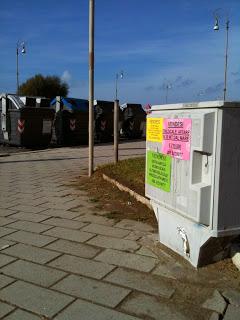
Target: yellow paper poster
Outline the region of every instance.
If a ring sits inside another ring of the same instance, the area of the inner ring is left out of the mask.
[[[147,118],[147,141],[156,142],[162,142],[163,138],[163,118]]]

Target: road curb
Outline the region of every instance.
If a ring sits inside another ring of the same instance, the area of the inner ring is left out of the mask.
[[[240,244],[238,243],[236,243],[232,245],[231,250],[231,256],[233,264],[237,267],[240,272]]]
[[[149,200],[143,196],[142,196],[129,188],[123,185],[116,180],[111,178],[104,174],[102,174],[103,179],[109,182],[114,185],[120,190],[128,193],[132,196],[139,202],[140,202],[145,205],[150,209],[153,210],[152,206]]]

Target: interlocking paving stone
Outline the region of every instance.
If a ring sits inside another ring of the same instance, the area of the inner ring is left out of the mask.
[[[37,207],[37,206],[45,203],[46,202],[43,198],[39,198],[37,199],[28,199],[27,204],[29,206]],[[24,197],[25,198],[21,198],[15,201],[20,205],[25,205],[26,203],[26,198]]]
[[[8,248],[3,251],[2,252],[14,257],[18,257],[18,258],[42,264],[44,264],[52,260],[60,255],[60,253],[55,252],[42,248],[34,247],[32,246],[19,243],[20,244],[15,244],[15,245]]]
[[[84,207],[80,206],[82,207],[78,207],[71,210],[72,213],[76,213],[75,214],[74,220],[78,218],[77,217],[88,214],[94,214],[97,210],[94,208],[88,208]]]
[[[36,233],[40,233],[50,229],[53,226],[46,225],[42,225],[44,224],[34,222],[26,221],[17,221],[8,225],[8,228],[11,228],[19,230],[27,231]]]
[[[2,274],[0,274],[0,289],[6,286],[15,281],[15,279],[14,279]]]
[[[59,280],[63,278],[66,274],[65,272],[59,271],[48,267],[25,261],[19,260],[11,264],[2,268],[1,271],[5,274],[21,280],[23,280],[46,287],[48,287],[55,283]]]
[[[100,320],[135,320],[139,319],[139,318],[132,316],[113,310],[84,301],[80,300],[78,300],[73,303],[56,317],[55,319],[58,320],[80,320],[80,314],[82,320],[95,320],[93,319]],[[97,319],[96,317],[97,314]]]
[[[93,278],[100,279],[103,277],[112,270],[114,269],[114,266],[111,266],[105,263],[90,260],[78,257],[68,255],[64,255],[49,263],[48,265],[54,267],[67,271],[71,272],[85,276],[88,276]]]
[[[229,306],[228,304],[227,310],[224,316],[224,320],[239,320],[240,318],[240,308],[233,306],[230,304]]]
[[[19,307],[38,314],[48,317],[52,317],[61,310],[73,300],[73,298],[63,294],[55,292],[51,290],[39,287],[35,285],[30,284],[20,281],[18,281],[5,288],[0,291],[0,299],[6,301]]]
[[[45,211],[43,210],[47,210],[44,208],[31,206],[25,205],[16,205],[18,206],[13,206],[9,209],[13,210],[26,212],[33,213],[39,213]]]
[[[118,249],[116,250],[128,251],[132,252],[138,249],[140,246],[137,242],[125,239],[121,239],[117,238],[102,236],[103,235],[99,235],[89,240],[87,243],[97,246],[105,248]]]
[[[43,191],[39,192],[39,195],[43,197],[47,196],[48,197],[57,197],[61,196],[64,197],[70,194],[71,192],[71,190],[63,191],[53,191],[41,190]],[[45,187],[44,188],[45,190]]]
[[[125,229],[137,231],[141,231],[146,232],[152,231],[155,229],[152,226],[145,223],[140,222],[132,220],[127,219],[123,219],[115,225],[116,227]]]
[[[102,235],[115,237],[118,238],[122,238],[128,235],[130,231],[112,227],[96,224],[91,224],[81,229],[84,231]]]
[[[230,305],[228,305],[226,312],[224,316],[224,320],[239,320],[240,318],[240,308]]]
[[[63,203],[45,203],[40,206],[39,207],[47,209],[64,210],[69,210],[73,209],[77,207],[82,204],[78,201],[76,200],[72,200],[74,201],[71,201]]]
[[[223,291],[222,295],[229,301],[229,303],[237,307],[240,307],[240,292],[236,290],[230,289]]]
[[[40,222],[49,218],[46,215],[30,213],[19,212],[10,216],[11,219],[20,220],[22,220],[34,222]]]
[[[208,320],[219,320],[219,314],[215,312],[213,312]]]
[[[14,262],[12,261],[17,260],[15,258],[7,256],[7,255],[1,253],[0,256],[0,267],[2,267],[10,263],[10,262]]]
[[[2,191],[0,195],[0,202],[3,202],[8,201],[8,202],[17,200],[18,199],[17,194],[16,194],[12,196],[7,192]],[[3,191],[5,189],[4,187]]]
[[[101,249],[85,244],[70,241],[66,240],[58,240],[53,243],[45,247],[45,248],[58,251],[62,253],[67,253],[73,255],[74,255],[85,258],[93,258],[97,254],[99,253]]]
[[[55,203],[53,204],[58,203],[66,203],[72,200],[73,200],[73,199],[66,197],[68,196],[62,197],[56,196],[54,197],[46,196],[41,198],[45,200],[45,203]]]
[[[130,270],[126,270],[121,268],[115,270],[104,279],[106,281],[131,288],[148,294],[165,297],[166,298],[171,298],[175,291],[171,284],[168,284],[158,277],[150,274],[142,273]]]
[[[71,220],[57,217],[55,218],[51,218],[43,222],[45,224],[67,228],[74,229],[79,229],[85,226],[87,224],[79,221],[73,220]]]
[[[18,231],[4,237],[4,239],[11,240],[23,243],[34,245],[40,247],[42,247],[56,240],[55,238],[47,236],[34,233],[32,233],[24,231]]]
[[[79,217],[79,213],[70,211],[63,210],[49,209],[47,210],[42,212],[42,214],[52,217],[60,217],[68,219],[72,219],[77,217],[78,215]]]
[[[149,272],[155,267],[158,262],[158,260],[150,257],[138,255],[136,254],[123,252],[115,250],[109,249],[107,249],[101,253],[97,256],[95,258],[96,260],[101,261],[118,266],[120,266],[145,272]]]
[[[130,234],[126,236],[125,239],[136,241],[138,240],[146,234],[145,232],[139,231],[133,231],[129,233]]]
[[[16,196],[17,199],[25,199],[27,201],[35,200],[41,198],[41,195],[37,194],[39,193],[32,195],[34,194],[20,193],[22,192],[16,194]]]
[[[154,254],[150,249],[143,247],[142,247],[137,251],[135,253],[142,255],[151,257],[156,258],[158,258],[157,255]]]
[[[181,278],[185,276],[185,270],[183,266],[179,263],[175,261],[173,263],[172,261],[168,263],[160,263],[157,267],[152,273],[156,275],[157,275],[172,279],[177,279]]]
[[[9,241],[4,239],[0,239],[0,251],[5,249],[6,248],[11,246],[15,244],[15,242]]]
[[[0,227],[0,237],[3,237],[14,232],[15,232],[15,230],[8,228],[4,227]]]
[[[92,233],[83,232],[81,228],[81,231],[77,230],[73,230],[65,228],[57,227],[54,228],[48,231],[44,232],[44,235],[50,235],[55,237],[73,241],[80,242],[84,242],[88,240],[94,236]]]
[[[214,311],[215,311],[218,313],[223,314],[225,309],[227,305],[226,301],[225,300],[221,294],[220,294],[218,290],[215,290],[212,296],[213,297],[211,297],[205,301],[202,305],[203,308],[208,309]]]
[[[33,173],[31,173],[33,172],[29,173],[27,177],[25,173],[24,181],[23,179],[21,182],[19,180],[18,182],[14,187],[17,193],[18,192],[31,194],[35,194],[38,193],[41,189],[37,186],[35,186],[31,183],[31,179],[29,179]]]
[[[2,217],[6,217],[11,215],[17,212],[17,210],[5,209],[0,208],[0,216]]]
[[[116,306],[132,291],[112,285],[95,280],[77,276],[73,275],[72,274],[52,287],[57,290],[76,297],[85,299],[94,302],[107,306],[114,308]]]
[[[15,220],[8,218],[4,217],[0,217],[0,226],[4,226],[13,222],[15,222]]]
[[[80,216],[76,218],[75,219],[75,220],[85,222],[93,223],[97,224],[101,224],[109,226],[113,226],[115,223],[116,222],[112,219],[109,219],[105,217],[100,216],[91,214],[85,214],[87,215]]]
[[[173,304],[171,306],[166,304],[165,302],[160,301],[154,297],[149,296],[142,294],[138,294],[133,297],[122,303],[121,309],[126,312],[133,313],[141,317],[150,317],[157,320],[161,319],[168,320],[185,320],[192,319],[191,317],[187,317],[180,312],[181,311],[176,310]]]
[[[3,202],[2,200],[0,203],[0,209],[7,209],[12,207],[18,204],[17,200],[11,200],[11,202],[7,201]],[[11,209],[14,210],[14,209],[15,208]]]
[[[14,311],[14,307],[11,306],[7,304],[0,301],[0,318],[4,317],[6,315],[12,311],[13,309]]]
[[[4,320],[41,320],[41,318],[31,313],[24,311],[20,309],[17,309],[17,310],[5,317]]]

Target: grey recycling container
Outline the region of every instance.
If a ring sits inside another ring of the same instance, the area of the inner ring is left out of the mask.
[[[1,117],[0,126],[0,143],[3,143],[15,146],[36,148],[48,146],[51,140],[52,130],[52,125],[54,117],[54,110],[50,110],[50,100],[45,98],[33,97],[23,97],[12,94],[4,94],[6,93],[0,95],[0,113]]]
[[[113,126],[114,106],[114,102],[112,101],[94,100],[94,104],[95,126],[95,138],[96,142],[108,142],[113,141]]]
[[[119,116],[120,122],[120,136],[123,138],[132,139],[136,139],[145,137],[146,117],[146,113],[143,109],[141,104],[134,104],[126,103],[120,106],[121,112]]]
[[[60,146],[68,146],[84,144],[88,144],[88,100],[64,97],[57,96],[56,98],[51,101],[51,106],[55,112],[54,126],[53,133],[52,142]]]

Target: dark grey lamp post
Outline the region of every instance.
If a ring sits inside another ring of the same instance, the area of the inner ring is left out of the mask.
[[[224,76],[224,93],[223,98],[224,102],[226,100],[227,88],[227,80],[228,62],[228,57],[229,39],[229,26],[230,22],[228,16],[226,19],[226,37],[225,54],[225,59]],[[215,20],[214,31],[219,31],[220,27],[219,26],[219,16],[215,14]]]
[[[20,49],[22,54],[26,54],[26,49],[25,42],[19,42],[18,40],[16,47],[16,71],[17,87],[17,94],[19,90],[19,50],[20,52]]]
[[[120,76],[120,79],[123,79],[123,71],[121,71],[119,75],[119,73],[116,74],[116,87],[115,100],[118,100],[118,81]]]

